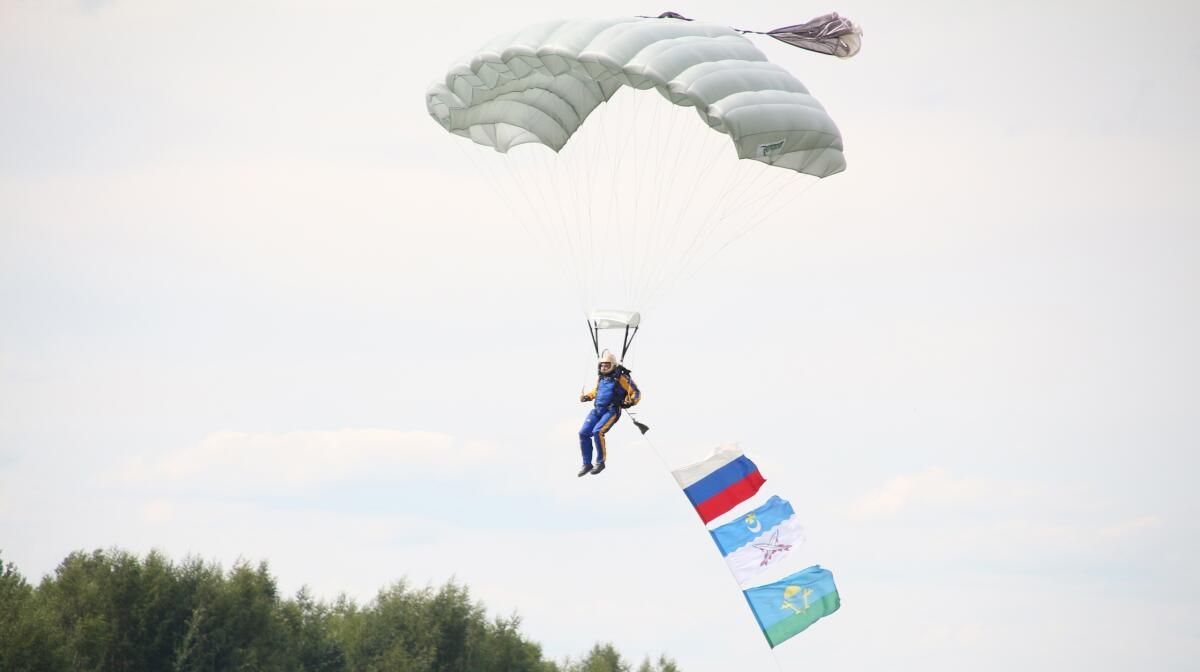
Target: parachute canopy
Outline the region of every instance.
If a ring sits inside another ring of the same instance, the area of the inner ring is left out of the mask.
[[[622,85],[643,90],[654,88],[674,105],[693,107],[707,126],[732,138],[738,156],[821,178],[845,170],[841,135],[833,121],[800,81],[778,65],[772,64],[748,39],[731,27],[672,18],[631,17],[605,20],[580,19],[543,22],[499,36],[451,67],[443,80],[432,85],[425,94],[429,113],[447,130],[504,153],[518,145],[537,142],[559,152],[600,103],[607,101]]]

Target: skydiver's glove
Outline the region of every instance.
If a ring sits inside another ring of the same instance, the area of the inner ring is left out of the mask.
[[[585,403],[589,401],[589,400],[586,394],[582,394],[584,395],[580,395],[580,401],[581,403]]]

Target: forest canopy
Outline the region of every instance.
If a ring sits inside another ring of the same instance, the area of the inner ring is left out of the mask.
[[[0,670],[42,671],[221,672],[230,670],[336,672],[679,672],[675,662],[665,656],[631,666],[611,643],[597,643],[578,659],[546,660],[540,646],[521,633],[519,616],[489,617],[483,604],[472,599],[467,587],[452,580],[439,587],[414,587],[402,579],[384,588],[365,606],[341,595],[333,603],[313,598],[305,588],[292,597],[281,596],[266,563],[237,562],[231,569],[192,556],[176,563],[155,550],[143,557],[118,549],[72,553],[34,587],[0,555]]]

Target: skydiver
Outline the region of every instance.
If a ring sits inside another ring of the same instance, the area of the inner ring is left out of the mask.
[[[609,350],[604,350],[599,359],[597,384],[592,391],[581,394],[580,402],[594,401],[594,406],[583,423],[579,433],[583,464],[577,476],[581,477],[587,473],[598,474],[605,469],[606,453],[605,435],[621,417],[621,409],[632,407],[640,401],[640,391],[633,381],[629,370],[623,367],[615,356]],[[593,468],[593,443],[596,459]]]

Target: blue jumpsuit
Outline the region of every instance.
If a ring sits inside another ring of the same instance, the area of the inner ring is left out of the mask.
[[[592,465],[593,443],[597,465],[606,461],[606,448],[605,435],[620,418],[622,407],[629,407],[640,401],[640,392],[626,369],[620,366],[608,374],[601,374],[594,390],[584,395],[587,399],[594,399],[594,406],[582,425],[579,434],[583,465]]]

